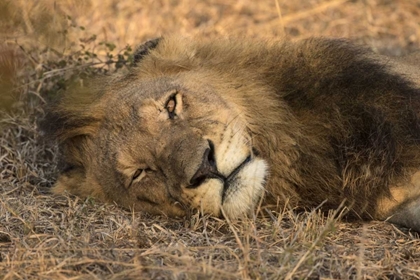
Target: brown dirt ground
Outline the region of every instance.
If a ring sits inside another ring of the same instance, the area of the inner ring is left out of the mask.
[[[43,114],[42,105],[60,88],[59,84],[82,66],[71,64],[81,44],[102,58],[111,50],[97,43],[101,41],[111,42],[117,46],[114,53],[128,45],[135,45],[146,39],[168,34],[218,36],[284,37],[293,40],[314,36],[347,37],[369,46],[378,52],[394,55],[401,55],[420,48],[420,2],[416,0],[296,0],[292,1],[278,0],[278,9],[275,0],[240,0],[236,1],[216,0],[195,1],[191,0],[70,0],[52,1],[0,0],[0,115],[0,278],[5,279],[317,279],[420,279],[420,240],[418,234],[383,222],[347,223],[336,219],[334,213],[326,217],[316,211],[299,214],[288,210],[276,212],[260,209],[265,215],[253,219],[233,222],[195,215],[187,219],[171,219],[126,211],[115,206],[71,197],[53,197],[48,194],[48,188],[55,179],[55,148],[43,143],[36,128],[36,119]],[[66,54],[66,61],[57,61]]]

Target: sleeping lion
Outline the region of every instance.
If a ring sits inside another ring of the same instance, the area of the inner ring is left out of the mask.
[[[136,66],[127,71],[94,81],[91,86],[70,91],[49,107],[42,129],[60,145],[60,174],[53,188],[54,193],[68,192],[81,197],[91,196],[140,211],[171,216],[182,216],[192,209],[211,214],[236,218],[249,215],[260,204],[289,205],[297,209],[307,209],[320,206],[325,210],[338,208],[344,200],[349,216],[370,219],[384,220],[420,231],[420,58],[418,54],[395,61],[340,39],[309,39],[296,42],[265,42],[249,40],[222,40],[163,38],[150,41],[139,47],[134,55]]]

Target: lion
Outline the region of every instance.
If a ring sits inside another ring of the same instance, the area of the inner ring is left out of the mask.
[[[48,108],[42,127],[46,134],[59,144],[60,156],[60,174],[51,192],[58,194],[66,192],[82,197],[93,197],[139,211],[170,216],[183,216],[195,209],[208,214],[235,219],[251,215],[259,205],[288,205],[295,209],[335,209],[343,203],[349,210],[347,215],[365,220],[384,220],[420,231],[420,79],[418,54],[398,60],[380,55],[343,39],[311,38],[295,42],[243,39],[212,40],[203,38],[186,39],[173,36],[148,41],[134,52],[135,67],[95,81],[89,86],[68,92]]]

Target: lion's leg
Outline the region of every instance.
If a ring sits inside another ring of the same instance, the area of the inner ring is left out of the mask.
[[[391,197],[380,198],[377,206],[377,218],[410,228],[419,232],[420,232],[420,172],[416,172],[411,178],[410,182],[403,186],[391,187]]]

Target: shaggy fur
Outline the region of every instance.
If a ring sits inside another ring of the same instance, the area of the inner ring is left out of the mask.
[[[323,204],[324,209],[336,208],[344,201],[351,211],[349,215],[369,219],[384,219],[420,230],[420,182],[417,178],[420,165],[420,129],[419,125],[420,97],[418,65],[412,58],[400,62],[373,54],[344,40],[330,39],[310,39],[297,42],[261,42],[241,40],[191,40],[175,38],[164,38],[149,42],[139,48],[135,56],[138,65],[127,73],[115,75],[108,81],[97,82],[91,87],[71,91],[49,110],[43,125],[46,133],[59,142],[63,167],[54,189],[57,194],[66,191],[82,196],[93,196],[139,210],[170,215],[184,215],[187,209],[196,208],[206,212],[237,217],[252,212],[263,195],[265,204],[287,203],[293,207],[310,208]]]

